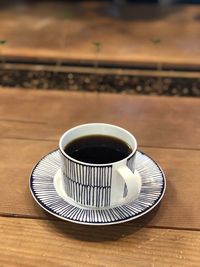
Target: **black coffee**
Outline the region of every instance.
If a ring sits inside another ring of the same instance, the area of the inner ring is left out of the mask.
[[[77,160],[82,161],[88,163],[100,164],[104,164],[118,161],[123,159],[129,155],[132,151],[128,144],[127,144],[123,141],[117,138],[109,136],[103,135],[88,135],[90,136],[86,136],[78,138],[72,141],[68,144],[65,146],[64,150],[68,155]]]

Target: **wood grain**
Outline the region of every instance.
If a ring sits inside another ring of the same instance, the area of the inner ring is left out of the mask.
[[[18,3],[18,8],[12,8],[8,5],[1,8],[0,15],[0,37],[9,41],[1,51],[4,56],[36,58],[60,59],[68,61],[101,61],[105,62],[131,64],[135,63],[140,64],[156,64],[159,62],[163,64],[200,66],[200,60],[199,14],[200,8],[198,5],[185,5],[160,7],[159,5],[130,5],[117,11],[115,6],[114,9],[109,2],[102,1],[93,1],[78,3],[66,3],[62,1],[45,1],[45,5],[42,1],[37,1],[36,3],[28,5]],[[101,47],[100,52],[98,52],[93,42],[101,42]],[[114,14],[117,12],[122,12],[118,18]],[[157,44],[155,40],[160,40]]]
[[[140,147],[140,149],[148,154],[162,166],[167,178],[167,189],[166,194],[159,207],[148,216],[136,221],[135,223],[141,225],[175,228],[200,229],[200,217],[199,213],[200,205],[199,199],[200,189],[200,182],[199,178],[200,168],[199,160],[200,156],[200,151],[189,151],[174,149],[168,149],[148,148]],[[57,148],[57,142],[32,141],[26,140],[8,140],[0,139],[0,155],[1,159],[0,164],[0,182],[3,186],[0,187],[0,214],[9,215],[9,214],[23,216],[54,219],[47,215],[33,200],[28,188],[29,176],[32,168],[41,157],[50,151]]]
[[[0,234],[1,241],[0,244],[0,260],[2,266],[24,266],[28,267],[35,266],[119,266],[136,266],[141,267],[152,266],[157,267],[161,266],[165,267],[176,266],[199,266],[200,258],[200,232],[163,229],[157,229],[135,228],[129,223],[122,225],[107,227],[91,227],[75,225],[68,223],[26,219],[1,218],[0,223],[1,227]]]
[[[0,90],[0,200],[0,266],[10,267],[61,266],[129,266],[147,267],[200,266],[200,224],[199,209],[200,179],[199,181],[200,166],[199,162],[200,154],[198,138],[199,132],[199,111],[200,107],[198,99],[184,99],[149,97],[136,97],[124,95],[56,92],[42,91]],[[139,140],[140,149],[148,154],[162,166],[167,178],[167,191],[160,205],[154,210],[140,219],[123,224],[110,227],[92,227],[63,222],[44,212],[32,199],[28,186],[30,172],[35,163],[44,155],[57,148],[59,135],[65,130],[80,123],[90,122],[95,120],[118,124],[133,132]]]
[[[12,89],[8,90],[0,89],[0,138],[11,138],[49,140],[53,140],[57,141],[62,133],[66,130],[78,124],[92,122],[105,122],[119,125],[132,132],[138,140],[139,145],[146,146],[175,148],[200,149],[199,137],[200,129],[200,105],[199,99],[189,98],[175,98],[165,97],[145,96],[137,96],[114,94],[105,94],[78,92],[60,92]]]

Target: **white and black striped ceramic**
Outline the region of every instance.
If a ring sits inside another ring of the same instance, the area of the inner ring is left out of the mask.
[[[100,208],[105,207],[116,206],[127,203],[137,197],[141,189],[141,179],[134,174],[135,165],[134,163],[137,146],[137,142],[135,138],[131,133],[124,129],[115,125],[100,123],[90,123],[77,126],[64,133],[60,139],[59,144],[59,148],[61,153],[62,165],[62,171],[64,175],[64,187],[67,194],[74,202],[84,206]],[[126,143],[131,149],[131,153],[126,157],[119,161],[106,164],[95,164],[78,161],[66,153],[64,149],[66,145],[77,138],[90,135],[98,135],[111,136],[119,139]]]
[[[96,208],[82,207],[69,201],[65,191],[62,190],[62,181],[61,176],[57,175],[61,167],[62,163],[60,156],[60,152],[57,150],[50,153],[39,161],[32,171],[30,178],[30,189],[34,198],[42,208],[55,216],[64,220],[82,224],[97,225],[104,225],[121,223],[138,218],[151,210],[159,203],[163,196],[166,188],[166,180],[163,172],[156,162],[154,161],[148,156],[141,152],[137,151],[136,154],[135,164],[137,172],[142,180],[142,187],[139,196],[133,201],[127,204],[121,205],[111,208]]]

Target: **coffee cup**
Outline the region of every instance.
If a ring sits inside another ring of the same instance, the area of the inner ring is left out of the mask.
[[[137,142],[135,138],[131,133],[124,129],[115,125],[102,123],[90,123],[77,126],[65,132],[61,137],[59,143],[59,148],[62,161],[62,165],[61,169],[63,176],[63,184],[64,190],[68,198],[73,203],[80,206],[92,208],[109,208],[125,204],[134,201],[139,195],[141,188],[141,177],[136,173],[135,166],[135,160],[137,149]]]

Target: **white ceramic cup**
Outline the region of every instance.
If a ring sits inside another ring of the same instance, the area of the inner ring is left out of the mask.
[[[141,188],[141,177],[135,174],[135,157],[137,149],[137,142],[134,136],[126,130],[120,127],[114,125],[102,123],[91,123],[77,126],[65,132],[61,137],[59,142],[59,146],[62,162],[62,170],[64,182],[64,189],[68,197],[73,201],[81,206],[97,208],[104,208],[117,206],[134,201],[139,195]],[[123,141],[128,144],[132,151],[126,158],[116,162],[104,164],[92,164],[79,161],[69,156],[64,150],[67,144],[76,139],[84,136],[88,136],[91,135],[103,135],[115,137]]]

